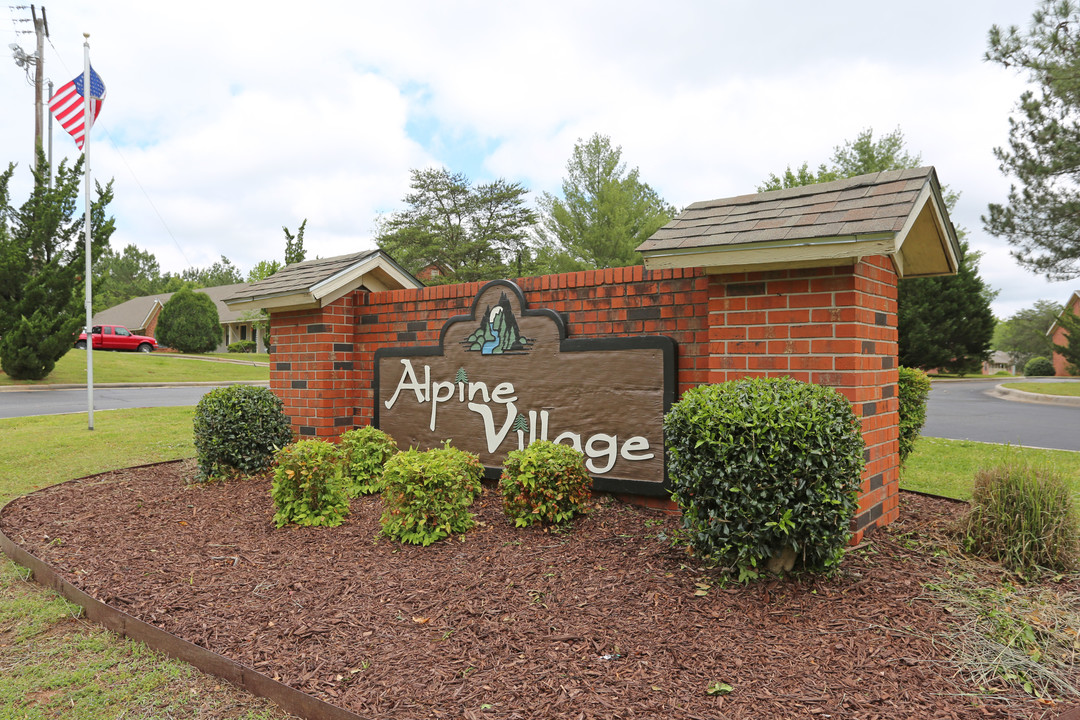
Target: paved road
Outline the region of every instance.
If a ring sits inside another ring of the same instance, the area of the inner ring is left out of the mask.
[[[103,388],[94,387],[94,411],[131,408],[178,406],[194,406],[200,398],[216,386],[196,386]],[[0,418],[61,414],[87,412],[87,392],[85,386],[79,389],[67,389],[0,392]]]
[[[922,432],[924,436],[998,443],[1009,443],[1026,447],[1059,449],[1080,451],[1080,406],[1064,406],[1007,400],[988,394],[999,383],[992,381],[939,381],[934,383],[928,400],[927,419]]]

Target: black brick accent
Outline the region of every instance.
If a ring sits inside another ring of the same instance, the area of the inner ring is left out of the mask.
[[[867,447],[867,449],[864,449],[864,462],[869,462],[870,460],[870,451]]]
[[[887,326],[887,314],[878,312],[879,313],[875,313],[875,324],[881,326]]]
[[[883,485],[883,473],[880,473],[870,478],[870,490],[872,491],[882,487]]]
[[[335,343],[333,346],[333,352],[354,352],[354,345],[347,343]]]
[[[377,314],[366,314],[361,316],[360,320],[360,324],[362,325],[379,324],[379,318]]]
[[[411,321],[407,323],[407,330],[410,332],[421,332],[427,330],[428,323],[425,321]]]
[[[307,326],[306,331],[309,333],[321,333],[327,331],[327,326],[321,323],[319,324],[312,324]]]
[[[895,386],[891,385],[882,387],[881,395],[883,399],[891,398],[895,396]]]
[[[353,417],[340,417],[334,419],[334,426],[337,427],[351,426],[353,423]]]
[[[862,354],[870,355],[875,354],[875,343],[872,341],[862,341]]]
[[[886,356],[882,358],[882,369],[892,369],[895,365],[895,358],[891,356]]]
[[[304,436],[316,436],[316,429],[311,426],[301,426],[299,429],[299,435]]]
[[[731,284],[726,287],[726,294],[729,296],[740,296],[763,295],[766,291],[764,283],[744,283],[742,284]]]
[[[416,342],[417,337],[415,332],[398,332],[397,335],[397,341],[402,342]]]
[[[643,320],[656,320],[660,319],[661,315],[660,307],[637,307],[628,309],[627,316],[628,320],[632,321]]]
[[[872,402],[868,402],[863,404],[863,417],[869,417],[873,416],[877,414],[876,403]]]
[[[291,389],[307,389],[307,380],[294,380],[291,384]]]
[[[334,370],[354,370],[354,363],[351,361],[341,361],[339,362],[334,362],[333,366]]]
[[[290,362],[275,362],[274,365],[274,369],[278,371],[288,371],[292,370]]]

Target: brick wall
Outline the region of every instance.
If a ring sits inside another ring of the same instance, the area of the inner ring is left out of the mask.
[[[867,531],[896,519],[898,490],[896,276],[887,257],[870,258],[853,267],[797,269],[709,276],[699,269],[647,271],[641,266],[518,279],[530,308],[547,308],[562,314],[570,338],[661,334],[671,337],[677,345],[679,394],[695,385],[750,376],[787,376],[836,388],[850,400],[863,425],[867,461],[858,515],[855,520],[856,542]],[[383,292],[356,291],[319,310],[272,313],[271,327],[274,350],[271,365],[271,388],[283,399],[299,436],[333,438],[351,426],[368,424],[373,416],[373,355],[378,348],[437,344],[445,321],[468,312],[482,282]]]

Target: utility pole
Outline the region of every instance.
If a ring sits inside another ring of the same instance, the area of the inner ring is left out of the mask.
[[[36,55],[34,88],[35,86],[35,163],[38,152],[43,151],[44,110],[43,99],[44,67],[44,52],[45,40],[48,35],[47,19],[44,5],[41,10],[41,15],[39,19],[34,5],[30,5],[33,18],[36,38]]]

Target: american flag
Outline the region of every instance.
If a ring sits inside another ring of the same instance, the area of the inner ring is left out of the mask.
[[[49,103],[50,110],[64,129],[72,136],[81,151],[84,146],[86,128],[84,121],[84,77],[81,72],[77,77],[59,88],[52,97]],[[92,126],[100,112],[106,92],[104,82],[91,67],[90,74],[92,118],[90,125]]]

